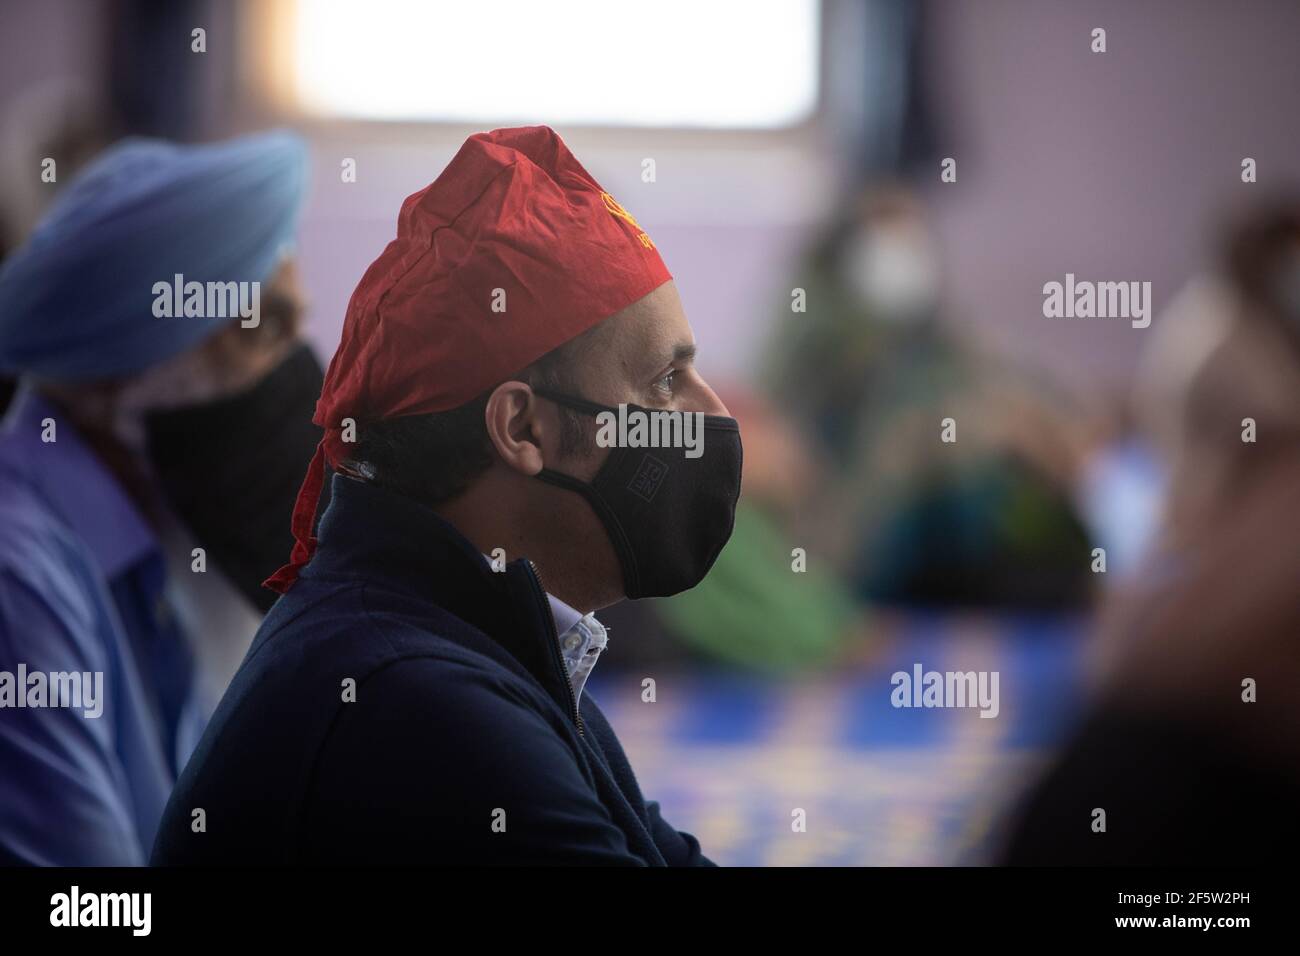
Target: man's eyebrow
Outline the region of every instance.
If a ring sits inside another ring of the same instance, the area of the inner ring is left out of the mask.
[[[680,342],[672,347],[669,355],[665,357],[664,353],[654,348],[647,348],[641,353],[646,365],[646,372],[657,372],[669,364],[676,365],[687,364],[693,361],[697,353],[697,347],[694,343]],[[653,362],[653,368],[650,367]]]

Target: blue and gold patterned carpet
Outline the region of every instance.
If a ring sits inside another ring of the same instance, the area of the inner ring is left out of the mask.
[[[699,837],[706,854],[719,864],[761,866],[978,864],[986,858],[993,828],[1009,801],[1032,779],[1079,713],[1084,622],[1046,619],[963,619],[912,615],[900,631],[857,666],[817,680],[780,681],[721,672],[654,674],[657,700],[643,704],[639,677],[594,674],[587,685],[618,732],[648,799],[657,800],[670,823]],[[996,718],[981,718],[977,709],[896,709],[890,703],[890,675],[918,663],[928,670],[999,671],[1000,711]],[[792,816],[797,807],[806,813],[806,832],[792,832]]]

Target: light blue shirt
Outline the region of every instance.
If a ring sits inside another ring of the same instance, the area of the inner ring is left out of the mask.
[[[583,614],[552,595],[548,594],[564,660],[574,689],[575,699],[580,699],[586,681],[608,641],[607,629],[591,614]]]
[[[607,629],[591,613],[583,614],[551,594],[546,593],[555,623],[562,656],[574,691],[575,701],[580,700],[586,681],[608,641]],[[492,559],[484,553],[483,558],[492,566]]]
[[[70,707],[0,705],[0,863],[11,865],[135,865],[147,862],[161,813],[177,775],[201,734],[205,718],[192,693],[194,659],[164,596],[165,562],[157,540],[127,495],[66,419],[39,396],[25,389],[17,395],[0,435],[0,672],[102,674],[102,713],[95,717]],[[44,419],[54,419],[56,441],[42,441]]]

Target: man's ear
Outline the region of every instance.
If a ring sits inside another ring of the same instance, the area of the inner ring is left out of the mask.
[[[541,471],[548,456],[554,460],[557,454],[560,425],[557,411],[538,398],[527,384],[519,381],[509,381],[498,386],[489,396],[484,413],[486,431],[497,453],[506,465],[524,475],[531,476]]]

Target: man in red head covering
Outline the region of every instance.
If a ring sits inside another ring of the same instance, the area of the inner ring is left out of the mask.
[[[341,342],[327,373],[314,421],[326,431],[298,496],[291,561],[266,583],[281,594],[172,796],[154,850],[154,862],[368,862],[710,865],[693,836],[674,830],[644,798],[615,735],[583,685],[608,636],[592,613],[621,599],[675,594],[701,581],[729,536],[740,487],[741,445],[736,423],[693,365],[695,345],[673,282],[649,234],[583,168],[550,128],[532,127],[472,135],[435,183],[405,200],[394,239],[364,275],[349,304]],[[328,478],[331,504],[316,525],[317,502]]]

